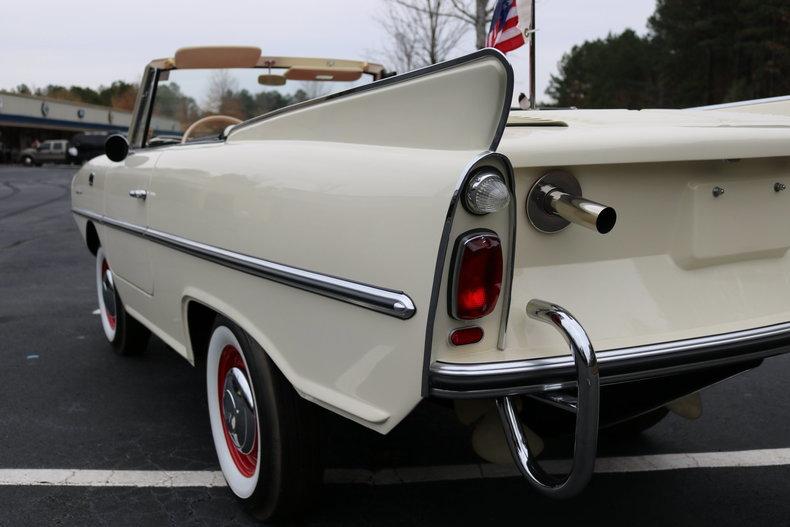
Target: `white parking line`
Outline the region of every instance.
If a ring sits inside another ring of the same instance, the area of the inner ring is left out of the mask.
[[[106,470],[30,469],[0,469],[0,486],[61,486],[108,487],[225,487],[225,481],[220,471],[162,471]],[[596,473],[632,473],[707,468],[737,468],[783,466],[790,466],[790,448],[741,451],[654,455],[644,456],[599,458],[596,463]],[[384,485],[514,477],[519,475],[516,467],[487,464],[406,467],[373,471],[362,469],[330,469],[325,472],[325,482],[329,484],[351,484]],[[567,462],[548,461],[543,465],[549,472],[559,472],[567,468]]]
[[[1,469],[0,474],[0,486],[75,486],[98,487],[216,487],[225,486],[225,481],[221,473],[217,471],[149,471],[127,470],[79,470],[57,469]]]

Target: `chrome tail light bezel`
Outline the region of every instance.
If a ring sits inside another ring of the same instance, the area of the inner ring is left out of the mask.
[[[493,168],[487,167],[479,171],[469,178],[464,186],[461,202],[466,211],[476,216],[483,216],[489,214],[498,212],[508,207],[513,198],[503,175],[497,170]],[[495,185],[501,185],[500,191],[505,196],[498,206],[488,209],[483,208],[477,201],[476,196],[483,191],[486,186]]]

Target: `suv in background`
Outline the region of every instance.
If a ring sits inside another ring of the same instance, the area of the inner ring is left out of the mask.
[[[36,148],[28,148],[21,151],[19,158],[20,162],[27,166],[40,166],[44,163],[70,163],[67,153],[69,146],[69,140],[47,140],[42,143]]]
[[[105,142],[110,135],[119,134],[120,132],[91,131],[93,132],[82,132],[77,134],[72,138],[70,146],[67,150],[67,157],[70,162],[81,164],[105,153]]]

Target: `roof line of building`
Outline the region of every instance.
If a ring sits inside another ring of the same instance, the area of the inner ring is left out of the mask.
[[[93,108],[97,109],[129,114],[131,115],[132,111],[118,108],[90,103],[75,101],[64,99],[60,99],[52,97],[29,94],[24,94],[16,93],[0,90],[0,96],[7,96],[18,97],[42,101],[53,102],[61,104],[65,104],[77,107]]]

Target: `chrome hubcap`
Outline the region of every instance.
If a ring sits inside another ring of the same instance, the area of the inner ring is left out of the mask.
[[[234,367],[229,370],[225,377],[223,392],[223,417],[226,428],[235,447],[244,454],[248,454],[253,450],[256,431],[255,414],[252,393],[249,383],[244,374],[239,368]]]
[[[113,276],[111,271],[108,267],[104,272],[102,278],[102,297],[107,316],[113,319],[116,315],[116,306]]]

